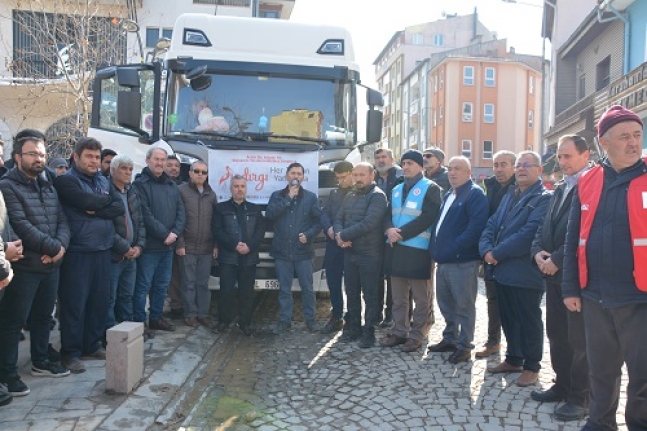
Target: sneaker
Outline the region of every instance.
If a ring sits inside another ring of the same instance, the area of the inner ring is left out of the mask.
[[[279,321],[276,325],[274,332],[275,334],[279,335],[283,333],[287,330],[291,328],[291,322],[287,321]]]
[[[82,355],[82,358],[88,360],[106,360],[106,350],[101,347],[92,353]]]
[[[320,331],[320,333],[325,334],[330,334],[338,332],[343,329],[343,320],[339,318],[332,316],[331,316],[329,320],[326,324]]]
[[[153,330],[158,330],[172,332],[176,329],[174,325],[168,322],[164,319],[162,318],[161,318],[153,320],[149,320],[149,328]]]
[[[309,333],[315,333],[319,332],[320,329],[318,325],[315,320],[307,320],[306,322],[306,326]]]
[[[33,376],[44,377],[50,377],[55,378],[64,377],[70,375],[70,371],[61,365],[55,362],[47,361],[39,363],[33,363],[31,369],[31,373]]]
[[[52,343],[48,344],[48,360],[51,362],[60,362],[61,358],[60,353],[56,350],[53,348]]]
[[[5,385],[9,394],[14,397],[19,397],[28,395],[31,391],[17,375],[16,377],[8,381],[3,382]]]
[[[79,374],[85,372],[86,370],[85,366],[83,362],[80,358],[72,357],[74,358],[63,358],[61,362],[64,367],[68,369],[71,373],[75,374]]]

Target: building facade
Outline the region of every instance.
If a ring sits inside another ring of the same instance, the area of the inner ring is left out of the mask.
[[[384,96],[382,146],[391,148],[397,157],[401,155],[405,146],[402,122],[402,82],[416,67],[418,63],[433,54],[495,39],[495,34],[487,29],[478,19],[478,15],[475,9],[474,14],[462,16],[452,15],[447,15],[441,20],[408,27],[401,31],[396,32],[380,53],[374,62],[377,86]]]
[[[567,134],[579,134],[586,137],[595,152],[600,151],[596,143],[596,127],[601,114],[611,105],[620,104],[637,112],[643,119],[647,118],[647,2],[639,0],[606,0],[602,1],[586,0],[556,0],[553,6],[544,6],[544,36],[551,39],[553,64],[550,77],[551,89],[549,129],[545,136],[549,144],[554,147],[560,136]],[[643,153],[647,153],[647,141],[643,141]]]

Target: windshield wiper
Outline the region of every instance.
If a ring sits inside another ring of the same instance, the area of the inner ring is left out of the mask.
[[[171,136],[179,136],[192,139],[190,140],[199,140],[201,136],[210,136],[217,137],[229,140],[247,140],[242,136],[238,135],[234,135],[221,132],[206,131],[198,132],[175,131],[168,134]]]

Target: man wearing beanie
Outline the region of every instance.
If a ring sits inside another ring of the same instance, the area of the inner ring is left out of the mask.
[[[431,277],[431,264],[428,252],[432,226],[437,217],[441,202],[441,193],[437,184],[423,176],[423,154],[415,150],[407,150],[400,159],[405,181],[392,188],[391,207],[385,220],[385,233],[387,237],[387,245],[385,255],[385,274],[392,277],[393,315],[394,325],[390,334],[380,342],[385,347],[394,347],[400,344],[402,352],[414,352],[419,350],[428,333],[432,323],[430,310],[433,306],[428,281]],[[415,305],[413,311],[413,325],[409,320],[409,299],[412,295]]]
[[[586,350],[590,371],[589,418],[584,430],[618,430],[616,419],[623,362],[627,367],[629,380],[626,391],[625,422],[629,431],[647,429],[647,347],[644,331],[647,326],[647,199],[647,166],[641,157],[643,137],[643,121],[635,113],[620,106],[611,106],[601,117],[598,123],[598,139],[606,154],[599,164],[582,176],[573,195],[564,250],[563,296],[565,305],[571,312],[583,314],[586,339]]]
[[[435,182],[442,190],[442,195],[452,189],[448,179],[448,173],[446,168],[442,166],[445,156],[444,152],[438,148],[434,147],[429,147],[423,151],[424,163],[424,173],[425,177]]]

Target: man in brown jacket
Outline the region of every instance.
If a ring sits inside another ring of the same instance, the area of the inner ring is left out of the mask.
[[[186,214],[186,226],[184,232],[179,236],[176,249],[176,253],[180,258],[181,277],[182,281],[181,290],[185,322],[189,326],[196,326],[200,324],[209,328],[213,325],[209,314],[211,298],[211,294],[208,285],[213,259],[217,258],[218,250],[214,242],[211,227],[214,206],[217,200],[216,195],[207,182],[208,174],[207,165],[200,160],[192,164],[189,174],[190,181],[177,187],[184,203]]]

